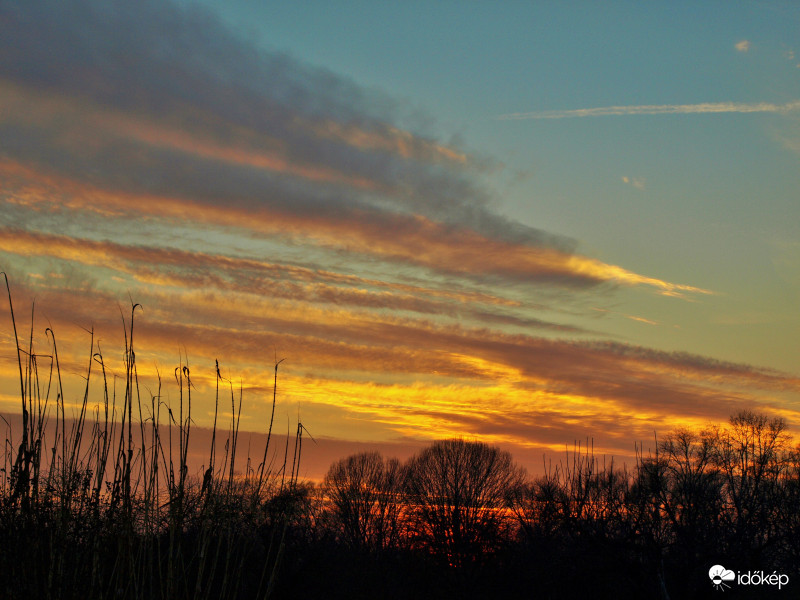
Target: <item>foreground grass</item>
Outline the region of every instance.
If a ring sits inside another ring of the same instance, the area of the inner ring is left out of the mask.
[[[292,455],[287,441],[281,466],[269,460],[276,394],[262,459],[256,464],[248,455],[244,474],[235,470],[242,397],[218,372],[214,422],[207,466],[200,476],[190,477],[188,459],[192,420],[192,385],[190,368],[182,363],[174,372],[177,407],[163,402],[160,379],[157,392],[143,399],[139,385],[134,347],[134,320],[139,305],[133,305],[128,319],[124,319],[124,393],[120,397],[93,338],[85,372],[85,389],[76,415],[67,413],[55,334],[47,328],[48,349],[41,353],[34,347],[32,331],[25,345],[19,339],[10,290],[6,281],[17,356],[22,419],[21,432],[12,432],[8,420],[0,482],[0,563],[4,576],[2,598],[42,598],[75,599],[203,598],[258,599],[272,596],[283,558],[287,531],[295,516],[303,425],[299,423]],[[220,401],[230,402],[230,423],[219,423]],[[102,394],[98,409],[90,410],[90,390]],[[275,387],[280,362],[275,363]],[[223,452],[216,450],[224,438]]]

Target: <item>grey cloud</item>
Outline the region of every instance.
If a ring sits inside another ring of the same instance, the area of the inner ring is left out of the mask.
[[[458,165],[425,161],[421,148],[436,141],[412,135],[406,141],[419,155],[407,157],[373,148],[362,149],[316,131],[331,121],[342,127],[356,127],[370,134],[389,136],[404,122],[403,107],[377,92],[365,90],[344,77],[306,65],[278,52],[268,52],[232,35],[214,15],[202,9],[153,0],[138,2],[87,0],[65,3],[52,0],[34,0],[3,8],[0,37],[0,78],[57,99],[91,103],[90,113],[97,107],[164,129],[172,128],[221,145],[265,153],[280,145],[282,158],[291,163],[335,171],[348,178],[373,180],[379,189],[372,193],[311,182],[304,178],[249,168],[171,148],[157,148],[115,132],[92,128],[91,115],[67,110],[42,129],[39,125],[0,122],[6,155],[56,169],[64,175],[127,191],[181,196],[210,203],[226,203],[257,212],[262,205],[302,214],[331,215],[380,221],[399,213],[419,213],[456,228],[465,227],[515,243],[548,246],[572,252],[574,241],[507,220],[489,210],[490,196],[474,175]]]

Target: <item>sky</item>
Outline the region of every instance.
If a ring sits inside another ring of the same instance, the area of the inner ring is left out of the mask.
[[[274,363],[280,359],[277,413],[278,423],[302,423],[324,450],[305,475],[318,478],[337,456],[366,446],[401,453],[436,439],[457,436],[501,445],[533,472],[577,440],[589,440],[596,455],[624,457],[677,427],[700,428],[746,408],[784,418],[795,433],[800,425],[800,7],[795,2],[407,2],[115,1],[0,0],[0,269],[8,275],[19,332],[44,356],[52,353],[48,328],[55,332],[62,371],[75,387],[67,406],[77,407],[91,353],[102,352],[112,374],[123,374],[124,328],[135,302],[135,348],[143,395],[154,393],[162,376],[164,403],[177,401],[172,369],[189,361],[195,388],[194,422],[205,427],[213,420],[216,370],[243,394],[242,429],[263,432],[271,410]],[[0,414],[19,412],[19,378],[8,302],[4,298],[0,342]]]

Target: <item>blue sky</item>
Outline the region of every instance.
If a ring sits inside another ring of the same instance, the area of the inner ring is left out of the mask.
[[[417,117],[424,130],[457,141],[495,166],[485,176],[496,210],[524,223],[575,238],[582,252],[639,272],[662,273],[665,278],[712,289],[725,298],[706,299],[704,307],[653,306],[652,299],[636,299],[644,318],[684,325],[681,337],[664,335],[660,343],[675,350],[683,343],[724,358],[794,368],[797,362],[792,340],[800,333],[795,309],[800,279],[799,112],[719,112],[502,120],[500,116],[610,107],[788,104],[800,99],[800,7],[790,2],[561,3],[489,2],[329,3],[309,2],[269,4],[236,1],[208,4],[257,45],[284,52],[387,94],[404,116]],[[629,327],[624,330],[634,336],[645,335]]]
[[[141,338],[151,379],[183,353],[211,375],[195,379],[201,394],[212,389],[214,358],[247,383],[252,429],[264,416],[273,357],[286,356],[282,415],[302,420],[316,436],[341,442],[412,443],[453,435],[477,437],[534,456],[591,435],[599,451],[623,455],[655,428],[719,422],[743,406],[784,416],[794,428],[800,420],[800,313],[800,5],[785,3],[261,2],[239,0],[137,4],[81,0],[69,8],[50,0],[0,3],[0,269],[8,273],[22,305],[36,300],[38,318],[61,331],[79,374],[86,329],[94,327],[108,348],[120,341],[118,304],[132,299],[144,306]],[[15,366],[9,358],[1,373],[13,379]],[[1,406],[14,410],[13,394],[4,394]]]

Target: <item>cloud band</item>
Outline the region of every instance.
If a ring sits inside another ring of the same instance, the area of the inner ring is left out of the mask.
[[[741,103],[729,102],[688,104],[678,105],[672,104],[662,105],[616,106],[563,110],[553,110],[506,114],[495,117],[500,120],[554,119],[613,116],[640,115],[702,114],[717,113],[773,113],[784,114],[800,110],[800,101],[795,101],[783,104],[765,103]]]

